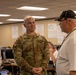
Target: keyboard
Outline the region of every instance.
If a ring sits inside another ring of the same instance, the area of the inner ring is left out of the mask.
[[[8,64],[15,63],[17,62],[13,59],[7,59],[2,61],[3,64]]]

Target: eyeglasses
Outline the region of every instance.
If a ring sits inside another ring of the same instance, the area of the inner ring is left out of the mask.
[[[62,22],[66,20],[64,19],[62,20],[59,21]]]
[[[64,19],[60,20],[59,26],[60,24],[61,26],[61,22],[65,21],[65,19]]]

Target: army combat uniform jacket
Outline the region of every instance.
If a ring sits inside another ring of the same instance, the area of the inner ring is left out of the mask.
[[[20,68],[22,75],[33,75],[32,72],[32,67],[42,67],[43,69],[42,75],[47,75],[46,71],[47,65],[49,61],[50,56],[49,58],[49,52],[47,40],[44,38],[44,36],[37,34],[36,34],[33,36],[27,35],[26,33],[24,34],[18,38],[13,46],[13,50],[15,59],[17,63]]]

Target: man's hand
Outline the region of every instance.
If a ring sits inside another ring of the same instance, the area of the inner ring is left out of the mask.
[[[43,67],[38,67],[37,70],[38,74],[42,75],[41,74],[43,69],[41,68]]]
[[[32,68],[33,75],[42,75],[42,69],[43,71],[42,67],[37,67],[39,68]]]

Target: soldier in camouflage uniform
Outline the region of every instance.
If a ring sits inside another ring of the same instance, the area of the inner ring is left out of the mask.
[[[46,72],[47,65],[49,61],[50,56],[49,55],[48,43],[44,36],[40,35],[36,33],[35,32],[36,27],[35,20],[33,17],[29,16],[28,15],[25,19],[24,17],[24,27],[26,27],[26,33],[25,33],[17,39],[14,45],[13,46],[14,56],[17,63],[20,68],[21,72],[22,75],[47,75],[47,70]]]

